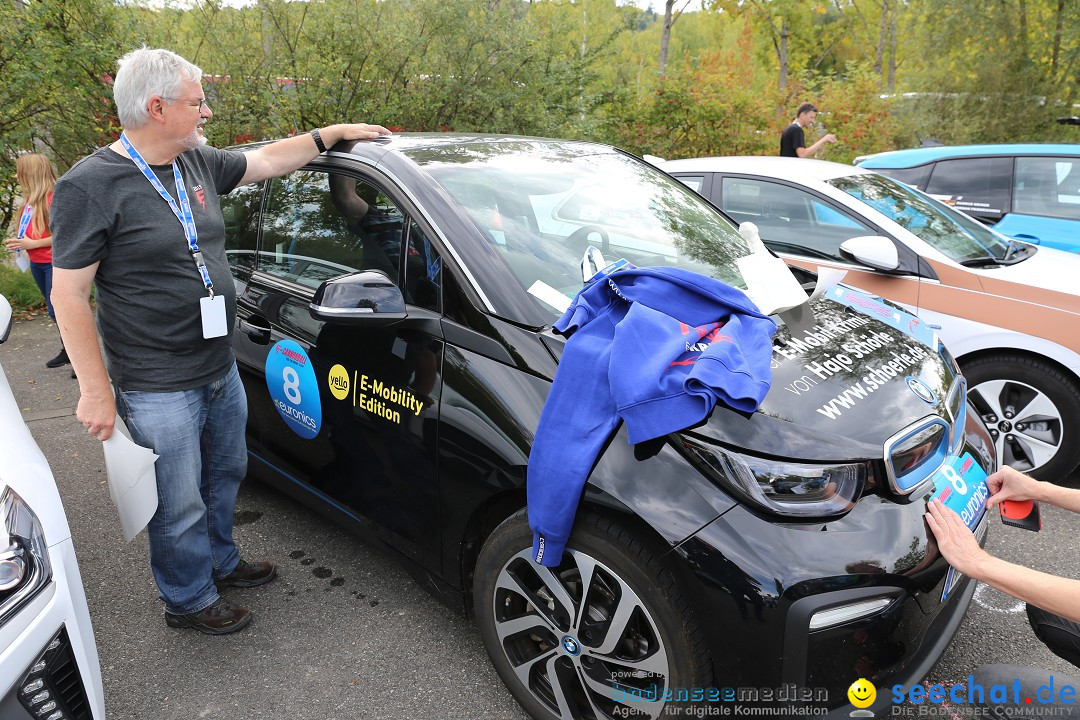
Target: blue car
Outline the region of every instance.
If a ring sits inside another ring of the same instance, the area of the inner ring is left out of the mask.
[[[895,178],[963,211],[1005,235],[1026,242],[1080,253],[1080,144],[999,144],[929,147],[885,152],[856,159],[855,164]]]

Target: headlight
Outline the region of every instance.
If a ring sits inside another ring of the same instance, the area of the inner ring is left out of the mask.
[[[762,509],[781,516],[797,518],[816,518],[840,515],[850,510],[861,495],[868,476],[868,463],[838,464],[807,464],[769,460],[736,453],[716,446],[704,444],[682,437],[682,443],[693,459],[715,480],[742,499]]]
[[[0,624],[4,623],[19,609],[51,581],[51,567],[45,538],[39,521],[28,505],[11,488],[7,488],[0,497],[0,559]]]

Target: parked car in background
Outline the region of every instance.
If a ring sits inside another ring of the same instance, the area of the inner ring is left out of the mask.
[[[928,147],[887,152],[857,158],[854,164],[887,175],[919,189],[935,198],[968,214],[1007,236],[1034,244],[1080,253],[1080,144],[1002,144]]]
[[[0,495],[0,718],[7,720],[105,720],[105,710],[99,661],[84,591],[65,513],[51,470],[24,422],[5,375],[0,366]],[[0,294],[0,344],[8,338],[13,320],[9,302]]]
[[[662,162],[661,167],[705,196],[737,222],[755,222],[765,243],[790,263],[811,270],[823,265],[848,271],[844,282],[901,304],[924,321],[940,327],[941,336],[967,376],[971,402],[992,431],[998,460],[1053,482],[1061,479],[1080,463],[1080,313],[1080,257],[1051,248],[1011,241],[959,212],[902,183],[869,170],[825,161],[768,157],[726,157]]]
[[[869,317],[877,301],[816,299],[811,307],[823,331],[781,327],[774,341],[773,384],[759,411],[748,416],[719,406],[704,424],[646,445],[629,447],[624,428],[603,448],[585,489],[569,543],[557,569],[533,563],[526,513],[526,467],[535,430],[565,343],[550,327],[583,284],[583,259],[590,246],[640,265],[674,265],[745,287],[735,261],[749,250],[731,223],[694,193],[637,158],[600,144],[499,136],[401,134],[382,140],[342,143],[297,172],[223,196],[227,244],[239,297],[234,346],[248,399],[250,472],[397,555],[422,586],[475,618],[491,660],[514,697],[534,718],[657,718],[675,701],[720,702],[718,688],[811,688],[814,704],[846,718],[848,685],[863,676],[880,686],[921,681],[953,637],[975,588],[940,559],[922,518],[926,497],[958,467],[995,469],[991,439],[976,413],[968,411],[960,371],[932,333],[918,338]],[[971,485],[956,490],[971,503],[969,521],[981,538],[985,532],[984,497]],[[845,343],[864,343],[863,359],[833,363]]]

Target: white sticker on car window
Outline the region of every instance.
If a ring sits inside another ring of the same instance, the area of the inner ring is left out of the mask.
[[[550,306],[561,313],[565,312],[570,306],[572,299],[540,280],[536,280],[528,289],[528,293]]]

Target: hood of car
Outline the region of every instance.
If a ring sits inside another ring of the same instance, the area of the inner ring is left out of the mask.
[[[1057,299],[1066,303],[1069,309],[1076,311],[1080,308],[1080,303],[1076,299],[1080,294],[1076,279],[1080,274],[1080,255],[1055,248],[1039,247],[1031,256],[1019,262],[1006,265],[971,268],[988,285],[997,280],[1027,286],[1038,294],[1031,300],[1046,304],[1055,305],[1054,296],[1060,294],[1070,297]],[[1015,295],[1015,290],[1011,290],[1009,296]]]
[[[758,411],[749,416],[719,407],[705,424],[691,432],[730,446],[755,453],[798,460],[831,462],[858,459],[882,459],[886,442],[902,430],[931,415],[952,423],[946,403],[956,375],[955,366],[940,355],[935,334],[909,315],[874,298],[847,290],[847,296],[858,309],[821,296],[804,306],[802,323],[781,324],[773,340],[772,385]],[[871,316],[888,316],[889,324]]]

